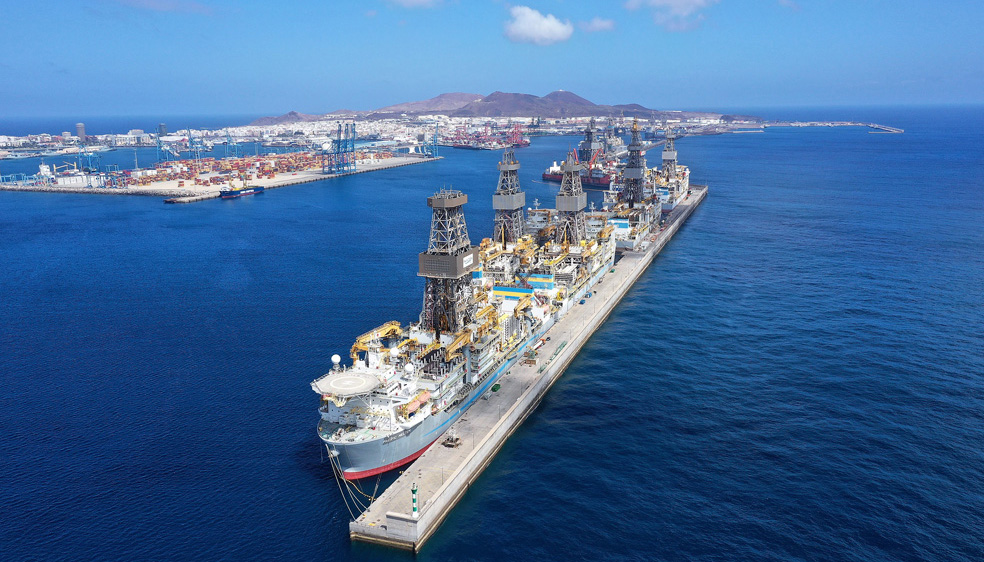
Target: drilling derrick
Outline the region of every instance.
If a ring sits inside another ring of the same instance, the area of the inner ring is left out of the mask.
[[[467,202],[467,196],[456,190],[443,190],[428,198],[427,203],[433,209],[429,243],[427,251],[419,255],[419,275],[426,278],[423,307],[420,319],[422,328],[435,331],[435,338],[439,341],[441,333],[457,333],[471,320],[468,307],[470,299],[470,274],[479,265],[478,248],[470,245],[462,206]]]
[[[669,180],[677,177],[677,153],[674,141],[677,136],[668,129],[666,136],[666,143],[662,155],[662,171],[666,179]]]
[[[498,163],[499,177],[498,186],[493,196],[493,206],[495,210],[494,241],[504,244],[517,242],[523,233],[525,193],[521,191],[518,176],[519,163],[515,158],[513,150],[509,149],[504,152],[502,161]]]
[[[591,117],[588,125],[584,132],[585,134],[584,139],[578,144],[578,159],[582,162],[586,163],[592,161],[597,151],[602,148],[601,141],[596,138],[595,129],[595,119]]]
[[[643,185],[646,162],[640,137],[640,130],[637,120],[633,120],[631,141],[628,147],[628,162],[622,173],[624,181],[624,187],[621,193],[621,199],[628,204],[630,208],[643,199]]]
[[[583,164],[577,162],[572,150],[561,166],[563,176],[560,190],[556,198],[556,208],[559,218],[559,222],[555,231],[555,242],[562,244],[577,244],[586,237],[586,227],[584,213],[587,198],[582,188],[580,174]]]

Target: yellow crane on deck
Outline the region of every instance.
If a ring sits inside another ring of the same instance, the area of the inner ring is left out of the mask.
[[[445,361],[450,362],[454,357],[462,355],[457,351],[465,345],[471,342],[471,334],[470,330],[466,329],[458,333],[457,337],[452,342],[445,350]]]
[[[390,321],[358,337],[351,348],[350,355],[354,361],[358,359],[358,353],[364,351],[368,351],[368,344],[373,340],[379,338],[389,338],[402,335],[401,323],[397,321]]]

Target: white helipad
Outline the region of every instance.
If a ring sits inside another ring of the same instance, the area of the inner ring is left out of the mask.
[[[367,393],[381,384],[376,376],[369,373],[351,372],[339,372],[337,373],[330,373],[312,383],[312,386],[319,392],[323,394],[331,394],[340,397],[349,397]]]

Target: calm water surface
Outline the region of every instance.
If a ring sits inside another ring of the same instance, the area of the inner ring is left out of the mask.
[[[767,133],[683,139],[677,143],[681,159],[712,192],[426,546],[422,559],[897,560],[981,560],[984,541],[984,227],[984,109],[830,110],[801,118],[860,119],[904,127],[905,135],[871,135],[860,129],[770,129]],[[440,162],[281,189],[250,198],[175,206],[150,198],[0,192],[0,537],[4,560],[328,560],[408,558],[402,553],[347,542],[348,515],[315,436],[317,398],[307,385],[360,333],[389,319],[411,321],[420,310],[422,282],[416,275],[416,253],[425,249],[430,219],[425,197],[445,185],[464,190],[472,200],[465,209],[473,242],[490,234],[498,153],[445,150]],[[574,137],[535,139],[532,147],[517,151],[527,198],[551,206],[556,186],[536,181],[543,168],[577,143]]]

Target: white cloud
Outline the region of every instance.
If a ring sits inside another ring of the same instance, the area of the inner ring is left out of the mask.
[[[789,8],[795,11],[800,11],[800,5],[793,0],[778,0],[779,4],[784,7]]]
[[[653,11],[653,16],[655,23],[671,31],[686,31],[696,28],[703,21],[704,16],[700,11],[719,1],[717,0],[626,0],[625,7],[629,10],[635,10],[645,6],[650,7]]]
[[[544,15],[538,11],[525,6],[515,6],[510,9],[511,19],[505,23],[505,34],[508,39],[514,42],[533,43],[539,45],[547,45],[568,40],[573,32],[573,26],[569,20],[561,21],[552,14]]]
[[[367,17],[371,18],[376,16],[378,12],[374,9],[370,9],[365,13],[366,17]]]
[[[578,25],[583,31],[588,32],[611,31],[615,28],[615,23],[613,20],[600,18],[601,17],[595,17],[587,22],[582,22]]]

